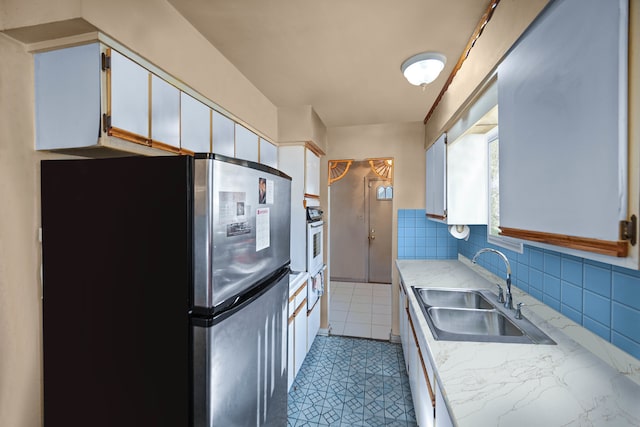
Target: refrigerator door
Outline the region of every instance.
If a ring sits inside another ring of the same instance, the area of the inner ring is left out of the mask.
[[[213,314],[227,309],[238,296],[289,262],[291,178],[272,168],[255,163],[212,154],[196,156],[194,170],[194,313],[205,315]]]
[[[189,299],[192,269],[191,248],[191,212],[190,157],[133,157],[114,159],[68,160],[42,161],[43,304],[44,426],[136,427],[143,426],[189,426],[191,373]]]
[[[194,388],[194,427],[231,426],[239,427],[252,426],[285,426],[287,422],[287,366],[288,270],[284,267],[274,280],[249,299],[221,316],[210,318],[192,318],[194,366],[193,378]]]

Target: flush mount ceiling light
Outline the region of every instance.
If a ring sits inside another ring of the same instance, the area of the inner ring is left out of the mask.
[[[433,52],[425,52],[413,56],[403,62],[401,69],[405,77],[412,85],[421,86],[423,87],[436,79],[444,67],[447,58],[441,54]]]

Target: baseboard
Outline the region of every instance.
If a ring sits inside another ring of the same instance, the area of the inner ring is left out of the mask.
[[[398,335],[390,334],[390,340],[388,340],[392,343],[401,343],[401,337]]]
[[[324,336],[329,336],[330,334],[331,326],[327,327],[329,328],[320,328],[318,331],[317,335]]]

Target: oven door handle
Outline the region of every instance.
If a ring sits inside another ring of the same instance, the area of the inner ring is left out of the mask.
[[[323,225],[323,223],[322,223],[315,225],[316,224],[311,224],[308,226],[312,229],[319,228],[317,227],[322,227]]]

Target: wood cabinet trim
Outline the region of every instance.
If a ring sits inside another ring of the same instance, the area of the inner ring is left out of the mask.
[[[426,215],[429,219],[430,218],[441,220],[446,220],[446,215],[440,215],[428,213],[426,213]]]
[[[181,154],[181,150],[179,147],[175,147],[164,143],[152,140],[151,141],[151,147],[159,149],[177,154]]]
[[[302,291],[306,289],[307,285],[306,279],[294,293],[292,297],[290,297],[290,301],[299,295]]]
[[[487,6],[484,13],[473,32],[452,71],[429,111],[423,121],[425,125],[434,113],[436,108],[451,84],[455,76],[469,55],[477,40],[482,34],[485,27],[492,18],[494,10],[499,4],[500,0],[491,0]]]
[[[500,235],[559,246],[611,256],[622,258],[627,256],[629,248],[628,242],[623,240],[615,241],[609,241],[591,238],[564,235],[560,234],[526,230],[507,227],[500,227]]]
[[[307,303],[307,298],[305,298],[301,303],[299,307],[295,310],[294,315],[294,317],[298,317],[296,316],[306,307]]]
[[[304,143],[305,148],[306,148],[318,157],[321,157],[325,154],[322,149],[321,149],[311,141],[308,141]]]
[[[150,139],[126,130],[115,127],[110,127],[107,131],[107,135],[127,141],[146,146],[151,147],[152,143]]]

